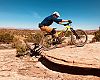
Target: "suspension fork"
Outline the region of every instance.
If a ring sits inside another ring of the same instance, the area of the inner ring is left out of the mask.
[[[73,28],[70,28],[72,32],[73,32],[77,39],[81,39],[80,38],[79,36]]]

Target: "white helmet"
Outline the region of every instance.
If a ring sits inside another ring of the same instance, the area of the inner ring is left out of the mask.
[[[53,11],[53,15],[55,15],[59,17],[60,17],[60,14],[59,13],[55,11],[54,13]]]

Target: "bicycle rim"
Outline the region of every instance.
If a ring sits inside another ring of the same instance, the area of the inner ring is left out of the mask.
[[[43,37],[41,42],[41,46],[42,45],[44,50],[49,50],[54,48],[55,46],[51,43],[53,43],[53,40],[52,35],[47,35]]]
[[[75,31],[79,37],[78,39],[74,34],[72,34],[72,38],[71,38],[74,45],[78,46],[76,47],[81,47],[85,45],[87,41],[88,38],[86,32],[82,30],[79,29]]]

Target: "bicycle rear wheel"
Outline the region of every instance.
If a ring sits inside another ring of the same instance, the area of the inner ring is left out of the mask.
[[[49,50],[54,48],[56,46],[54,45],[53,44],[53,40],[52,35],[47,35],[49,34],[45,35],[44,35],[40,43],[41,46],[42,44],[43,50]]]
[[[74,34],[73,34],[71,39],[74,45],[78,46],[76,47],[81,47],[85,45],[88,39],[86,32],[80,29],[79,29],[75,31],[77,35],[77,36]]]

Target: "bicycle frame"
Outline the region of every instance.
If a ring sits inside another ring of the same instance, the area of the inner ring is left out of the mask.
[[[56,34],[58,34],[58,35],[62,33],[62,32],[66,32],[70,31],[71,32],[73,28],[69,25],[65,26],[64,30],[62,30]]]
[[[76,37],[79,37],[77,33],[75,31],[71,26],[71,23],[66,23],[68,24],[60,24],[64,26],[65,26],[64,30],[61,31],[57,33],[59,35],[63,32],[68,32],[68,31],[73,33]]]

